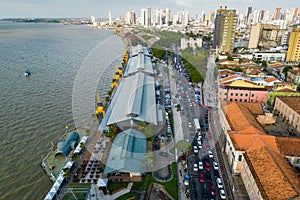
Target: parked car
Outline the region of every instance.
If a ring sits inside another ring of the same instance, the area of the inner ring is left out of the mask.
[[[195,172],[198,171],[198,167],[197,163],[194,163],[194,170]]]
[[[205,181],[204,174],[201,173],[199,176],[199,181],[202,183],[206,182]]]
[[[224,190],[222,189],[219,191],[220,195],[221,200],[222,199],[226,199],[226,195]]]
[[[197,146],[193,146],[194,153],[198,153],[198,147]]]
[[[218,189],[223,188],[223,184],[221,178],[217,178],[216,181],[217,187],[220,188]]]
[[[213,158],[213,152],[212,151],[208,151],[209,158]]]
[[[207,172],[206,175],[206,179],[209,181],[211,181],[212,177],[211,179],[211,175],[210,172]]]
[[[210,165],[207,161],[205,164],[205,169],[208,171],[210,171],[211,167],[210,169]]]
[[[203,162],[199,161],[199,169],[202,170],[203,170]]]
[[[215,186],[211,185],[210,187],[210,191],[212,196],[216,196],[216,191]]]
[[[218,170],[218,165],[216,161],[215,162],[214,160],[213,165],[214,170]]]
[[[208,193],[206,189],[204,188],[202,193],[202,197],[206,199],[207,197],[208,199]]]

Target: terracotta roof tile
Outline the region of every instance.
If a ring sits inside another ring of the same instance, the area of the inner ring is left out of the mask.
[[[261,191],[266,195],[266,199],[275,200],[280,200],[290,198],[300,194],[300,178],[294,168],[290,166],[289,162],[281,154],[271,150],[266,147],[261,148],[250,151],[245,152],[245,158],[254,177]]]
[[[290,138],[280,137],[276,137],[276,140],[278,148],[283,155],[288,156],[295,156],[300,157],[300,139],[298,138]]]
[[[276,140],[274,136],[266,135],[262,135],[246,134],[242,134],[234,133],[229,131],[228,133],[234,145],[236,150],[245,151],[249,151],[261,148],[261,147],[266,146],[271,149],[279,152],[277,145]]]
[[[300,96],[277,96],[276,98],[280,99],[282,101],[288,106],[299,114],[300,114]]]
[[[235,102],[231,102],[225,106],[225,111],[227,120],[230,125],[232,130],[242,134],[265,134],[265,131],[256,119],[255,114],[262,114],[263,112],[260,104],[256,103],[247,103]]]
[[[279,92],[296,92],[296,91],[290,88],[282,88],[275,91]]]
[[[224,83],[228,81],[232,80],[239,77],[238,76],[237,74],[231,76],[221,79],[220,78],[220,83]]]
[[[271,77],[265,80],[265,81],[269,83],[272,82],[277,81],[275,80],[279,80],[278,79],[274,77]]]

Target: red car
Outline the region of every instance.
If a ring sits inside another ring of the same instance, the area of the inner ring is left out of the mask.
[[[205,164],[205,168],[208,172],[209,171],[211,170],[210,165],[207,161]]]
[[[202,183],[206,182],[205,181],[204,174],[200,174],[199,182],[200,181]]]
[[[210,186],[211,195],[214,196],[216,196],[216,191],[214,186]]]

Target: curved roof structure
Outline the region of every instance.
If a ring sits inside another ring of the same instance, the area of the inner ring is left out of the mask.
[[[142,163],[146,159],[145,155],[147,151],[147,140],[144,133],[141,132],[134,129],[129,129],[118,134],[114,140],[110,151],[105,169],[104,174],[115,172],[127,172],[146,173],[146,166]]]
[[[71,150],[75,148],[75,144],[78,143],[78,142],[80,138],[78,133],[76,132],[72,132],[69,136],[64,142],[62,146],[60,148],[55,154],[56,157],[57,155],[61,154],[65,156],[67,156]]]

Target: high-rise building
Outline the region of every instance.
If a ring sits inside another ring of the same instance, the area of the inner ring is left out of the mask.
[[[112,14],[110,10],[109,11],[108,13],[109,25],[112,25]]]
[[[151,8],[150,5],[147,9],[147,21],[146,25],[149,26],[151,26]]]
[[[237,23],[237,19],[236,10],[227,10],[227,6],[220,6],[218,10],[217,9],[217,14],[215,20],[214,42],[215,47],[219,47],[222,52],[230,52],[233,50],[234,46],[234,40],[236,27]]]
[[[171,21],[171,10],[168,8],[166,8],[166,14],[165,21],[168,26],[170,25]]]
[[[248,9],[246,19],[246,23],[249,24],[251,23],[248,21],[250,21],[250,17],[252,13],[252,7],[248,7]]]
[[[248,48],[257,48],[259,40],[260,35],[261,23],[256,23],[258,24],[252,24],[251,28],[249,41],[248,46]]]
[[[145,26],[147,25],[147,9],[140,9],[140,16],[139,21],[140,25]]]
[[[125,19],[125,24],[131,24],[131,15],[130,11],[127,11],[125,14],[124,21]]]
[[[274,20],[279,20],[280,19],[281,9],[280,7],[277,7],[274,15]]]
[[[299,7],[295,8],[293,17],[295,18],[296,17],[299,15],[299,8],[297,8]]]
[[[133,9],[130,13],[130,24],[135,25],[136,23],[136,15],[134,10]]]
[[[288,51],[286,60],[289,61],[295,61],[299,62],[300,60],[300,27],[294,27],[290,36]]]

